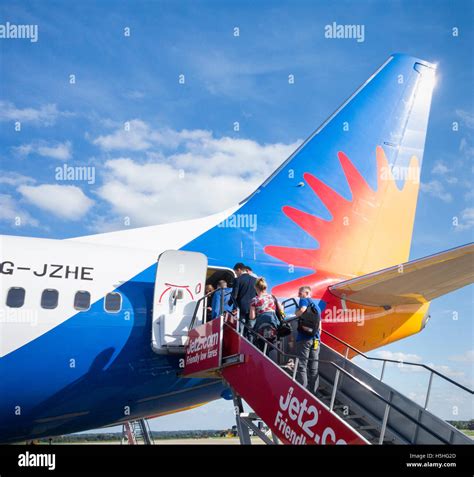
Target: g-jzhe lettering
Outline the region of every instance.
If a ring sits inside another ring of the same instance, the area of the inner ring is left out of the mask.
[[[68,278],[84,280],[94,280],[91,276],[91,272],[93,271],[93,267],[66,266],[57,264],[44,264],[42,269],[37,271],[33,270],[33,274],[39,277],[60,278],[68,279]]]

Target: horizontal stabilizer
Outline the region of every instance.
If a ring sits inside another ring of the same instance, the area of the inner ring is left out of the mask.
[[[440,296],[473,283],[474,279],[474,243],[466,245],[423,258],[355,278],[330,287],[330,291],[338,297],[360,304],[375,306],[393,306],[407,304],[425,303]]]

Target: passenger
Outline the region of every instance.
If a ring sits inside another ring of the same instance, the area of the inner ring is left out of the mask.
[[[257,294],[250,302],[250,315],[249,317],[251,321],[255,320],[254,330],[270,342],[275,343],[277,336],[277,332],[280,322],[277,316],[277,306],[280,313],[281,309],[275,297],[267,292],[267,284],[264,278],[260,277],[256,281],[255,287]],[[265,344],[262,340],[258,340],[256,344],[262,350]]]
[[[257,278],[259,277],[253,272],[253,271],[251,267],[247,266],[246,267],[247,273],[251,276]]]
[[[213,285],[211,284],[207,284],[205,287],[205,294],[208,295],[208,294],[213,292],[215,289]]]
[[[255,288],[256,278],[251,276],[247,271],[247,267],[242,263],[238,263],[233,267],[237,277],[234,281],[232,292],[232,299],[233,303],[240,311],[240,319],[245,325],[249,325],[250,301],[256,296],[256,292]],[[243,335],[249,336],[248,332],[245,330]]]
[[[298,295],[299,297],[299,304],[295,316],[299,317],[298,324],[298,331],[296,339],[296,356],[298,359],[298,364],[296,376],[296,380],[314,394],[318,388],[319,383],[318,368],[318,361],[320,344],[321,326],[321,312],[319,307],[311,298],[311,288],[308,286],[304,286],[299,289]]]
[[[212,296],[211,296],[207,298],[206,303],[206,322],[210,321],[212,318]],[[207,284],[205,287],[205,295],[208,295],[216,290],[212,284]]]
[[[224,311],[229,312],[233,312],[233,307],[231,304],[231,299],[232,289],[228,287],[226,280],[220,280],[218,283],[218,287],[213,295],[212,300],[212,310],[211,319],[215,319],[222,314],[221,305],[222,307],[222,299],[224,306]]]

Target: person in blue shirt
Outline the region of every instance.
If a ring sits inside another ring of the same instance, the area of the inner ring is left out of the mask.
[[[318,361],[320,344],[321,328],[321,320],[320,318],[319,328],[313,336],[307,334],[299,330],[296,337],[296,356],[298,359],[298,364],[296,376],[296,380],[314,394],[319,386],[318,367]],[[299,297],[299,304],[295,316],[300,317],[305,313],[309,306],[313,306],[321,318],[321,311],[319,307],[311,298],[311,288],[308,286],[304,286],[299,289],[298,295]]]
[[[212,310],[211,315],[211,319],[214,319],[221,315],[222,293],[224,296],[224,311],[232,312],[233,307],[230,303],[231,298],[232,294],[232,289],[228,287],[226,280],[220,280],[218,283],[218,287],[214,293],[212,299],[212,305],[211,303]]]

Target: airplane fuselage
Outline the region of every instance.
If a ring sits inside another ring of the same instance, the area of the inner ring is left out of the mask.
[[[3,236],[0,269],[1,288],[0,319],[0,442],[8,442],[73,432],[115,424],[140,417],[165,414],[192,407],[219,398],[225,389],[219,380],[183,379],[178,376],[183,365],[183,356],[156,354],[151,347],[152,311],[157,258],[163,250],[153,251],[67,241]],[[329,292],[328,286],[335,282],[326,280],[313,290],[313,296],[321,300],[324,328],[365,351],[418,331],[423,327],[427,306],[409,307],[387,310],[357,306],[340,300]],[[330,345],[345,352],[335,341]],[[271,280],[271,269],[266,268],[266,275]],[[352,307],[354,314],[346,313]]]
[[[81,430],[127,420],[140,416],[164,413],[197,405],[219,397],[223,389],[219,381],[178,379],[182,356],[158,355],[151,350],[151,320],[157,253],[124,248],[100,246],[61,241],[2,236],[0,329],[0,442],[13,441]],[[8,291],[13,288],[25,289],[23,305],[14,308],[6,305]],[[110,291],[121,295],[121,311],[106,311],[104,298]],[[90,292],[90,308],[82,310],[76,309],[75,295]],[[41,305],[52,306],[41,297],[44,291],[57,291],[57,305],[51,310]]]

